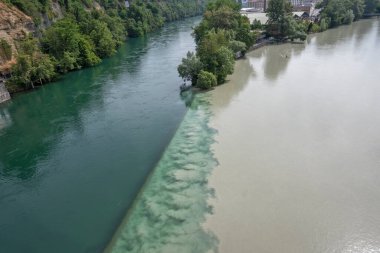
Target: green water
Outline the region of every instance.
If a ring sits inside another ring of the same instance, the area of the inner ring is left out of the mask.
[[[196,18],[170,24],[160,31],[145,38],[131,39],[122,47],[116,56],[106,60],[100,66],[71,73],[59,81],[32,92],[18,95],[10,102],[0,105],[0,252],[10,253],[79,252],[102,252],[113,235],[152,169],[156,164],[175,133],[187,110],[183,99],[179,96],[178,87],[181,81],[177,76],[176,67],[188,50],[193,50],[194,46],[190,33],[199,18]]]
[[[117,253],[130,252],[147,253],[151,252],[174,253],[208,252],[217,250],[218,240],[211,232],[205,231],[201,225],[205,220],[205,215],[213,210],[207,203],[207,199],[213,195],[213,190],[208,186],[207,181],[212,169],[216,166],[217,162],[211,151],[211,145],[214,139],[215,131],[208,126],[211,115],[208,100],[209,95],[203,93],[195,98],[185,118],[143,190],[135,205],[120,228],[109,248],[109,252]]]

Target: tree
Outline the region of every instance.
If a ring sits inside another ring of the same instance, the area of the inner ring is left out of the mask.
[[[229,39],[227,34],[225,30],[220,30],[216,33],[215,30],[210,30],[207,34],[198,45],[197,48],[197,54],[203,64],[205,69],[215,74],[216,74],[217,60],[216,62],[217,52],[222,46],[228,47],[229,45]]]
[[[89,32],[89,36],[93,42],[95,46],[95,50],[96,54],[100,57],[105,57],[113,55],[116,51],[116,45],[111,33],[106,24],[97,20],[94,20],[93,22],[91,31]]]
[[[189,51],[187,54],[187,57],[182,59],[182,63],[178,66],[178,72],[181,78],[182,78],[186,81],[191,81],[194,86],[197,82],[197,78],[199,73],[202,69],[203,65],[200,60],[194,53]]]
[[[270,0],[268,6],[267,11],[268,23],[273,24],[277,24],[282,23],[287,13],[286,6],[286,2],[283,0]]]
[[[255,33],[251,32],[251,27],[250,22],[248,18],[244,16],[240,16],[239,22],[239,26],[235,31],[236,33],[235,40],[243,42],[246,44],[247,48],[249,48],[254,44],[256,40],[256,36]]]
[[[239,12],[241,6],[234,0],[217,0],[213,1],[210,1],[207,6],[207,10],[210,11],[220,9],[224,7],[227,7],[237,12]]]
[[[256,30],[261,30],[263,27],[260,20],[254,19],[253,23],[252,21],[251,29]]]
[[[29,37],[18,46],[17,50],[20,55],[20,64],[16,64],[12,74],[14,83],[26,85],[25,89],[37,83],[44,83],[53,77],[52,69],[62,73],[81,68],[98,64],[102,57],[106,57],[116,52],[116,48],[122,44],[129,32],[130,37],[141,36],[162,26],[164,22],[196,15],[203,13],[205,6],[204,1],[192,0],[149,1],[141,0],[128,1],[132,4],[129,8],[125,8],[125,2],[120,0],[98,0],[97,2],[102,8],[98,11],[94,6],[94,0],[57,0],[56,3],[62,7],[62,18],[54,20],[53,24],[44,31],[38,32],[39,38]],[[33,18],[36,25],[40,25],[41,17],[47,18],[53,22],[51,0],[3,0],[8,4],[12,4]],[[12,56],[12,48],[4,41],[0,39],[0,56],[9,60]],[[233,8],[237,7],[233,0],[221,0],[221,2],[229,2]]]
[[[333,27],[338,26],[344,24],[349,24],[353,21],[357,20],[361,18],[364,12],[365,5],[363,0],[325,0],[319,3],[317,7],[322,9],[321,14],[321,18],[325,20],[329,27]],[[321,27],[322,29],[322,24]]]
[[[54,25],[47,29],[41,41],[43,50],[50,55],[57,59],[59,71],[63,73],[85,66],[92,66],[100,62],[100,59],[97,54],[103,57],[115,51],[115,44],[112,40],[112,36],[104,23],[93,21],[93,27],[87,32],[92,33],[92,38],[81,33],[79,25],[69,18],[65,18],[55,23]],[[97,47],[96,49],[92,39],[97,41]]]
[[[241,6],[233,0],[218,0],[214,1],[210,1],[207,6],[207,10],[204,15],[203,19],[195,29],[193,34],[196,44],[196,57],[192,54],[188,53],[187,58],[183,59],[181,64],[178,68],[181,77],[187,80],[191,80],[193,84],[197,83],[197,85],[204,87],[209,87],[211,80],[210,75],[203,73],[206,72],[211,73],[216,79],[216,83],[220,84],[223,83],[228,75],[233,73],[235,60],[234,53],[240,52],[244,53],[255,41],[255,34],[251,32],[251,28],[248,18],[241,16],[239,12]],[[199,76],[202,69],[202,80],[196,80]]]
[[[365,5],[364,0],[352,0],[352,6],[351,8],[354,15],[354,20],[356,21],[360,19],[363,15],[364,13]]]
[[[219,8],[206,11],[204,15],[204,19],[208,22],[209,26],[215,29],[216,30],[220,29],[227,30],[235,30],[237,29],[239,25],[238,20],[240,16],[241,15],[237,12],[236,12],[231,8],[227,6],[223,6]]]
[[[31,79],[33,68],[31,58],[29,55],[23,54],[19,54],[17,58],[17,62],[12,68],[12,77],[10,80],[11,83],[14,83],[18,85],[24,85],[26,89],[30,87],[34,88],[33,81],[32,83]]]
[[[245,43],[240,41],[232,40],[234,41],[230,41],[229,46],[230,49],[235,53],[241,52],[244,55],[247,49],[247,47]]]
[[[7,60],[11,60],[12,58],[12,48],[5,39],[0,39],[0,58],[3,58]]]
[[[296,39],[305,40],[307,36],[305,29],[301,23],[296,22],[296,20],[292,17],[288,15],[288,16],[285,17],[283,25],[284,26],[282,29],[284,34],[286,34],[289,40],[290,39],[292,41]]]
[[[101,60],[96,54],[94,51],[94,45],[93,45],[91,40],[84,37],[82,37],[80,38],[79,49],[80,53],[79,58],[80,59],[78,62],[80,66],[88,67],[89,66],[93,66],[101,62]]]
[[[292,40],[297,39],[305,40],[307,36],[301,24],[294,19],[292,15],[291,8],[290,4],[284,0],[270,0],[267,11],[268,21],[268,28],[267,32],[273,36],[280,37],[287,37]]]
[[[66,52],[71,53],[74,57],[78,57],[80,53],[79,48],[79,44],[81,36],[82,36],[80,32],[79,27],[72,19],[68,18],[64,18],[56,22],[56,23],[46,30],[42,39],[42,45],[45,52],[48,53],[58,59],[64,58],[63,57]]]
[[[353,10],[347,10],[343,18],[343,19],[342,23],[345,24],[350,24],[354,21],[355,17]]]
[[[32,82],[39,82],[41,85],[45,82],[49,81],[56,75],[55,70],[55,64],[51,57],[45,54],[38,54],[32,61],[34,66],[31,73],[31,78]]]
[[[380,7],[380,1],[378,0],[365,0],[365,8],[364,12],[367,13],[374,13],[378,10],[376,10],[379,5]]]
[[[217,81],[215,75],[212,73],[203,70],[201,71],[200,71],[197,82],[197,84],[196,86],[202,89],[209,89],[217,85]]]
[[[227,76],[228,75],[233,73],[234,69],[234,63],[235,61],[234,56],[231,50],[226,47],[222,46],[217,52],[216,55],[216,66],[215,73],[217,78],[218,84],[224,83]]]
[[[28,37],[19,43],[19,54],[17,58],[16,64],[12,68],[12,77],[10,81],[18,86],[22,86],[26,89],[35,87],[35,83],[43,84],[44,82],[49,81],[55,76],[55,62],[53,58],[46,54],[43,54],[38,47],[37,40],[30,37]]]
[[[329,25],[329,21],[325,21],[330,19],[325,18],[322,18],[320,22],[320,31],[322,32],[328,29]]]
[[[75,69],[78,68],[76,56],[74,53],[70,52],[64,52],[63,56],[58,63],[58,67],[60,72],[63,73],[67,73],[67,72]]]

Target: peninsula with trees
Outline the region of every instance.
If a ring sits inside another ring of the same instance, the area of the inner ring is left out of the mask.
[[[349,24],[360,19],[366,14],[380,13],[380,0],[325,0],[318,2],[316,6],[319,10],[318,16],[313,19],[298,19],[293,16],[293,7],[289,1],[285,0],[270,0],[266,9],[267,22],[263,24],[259,21],[255,19],[251,24],[248,17],[240,14],[241,4],[233,0],[216,0],[209,2],[207,6],[201,22],[198,26],[194,28],[193,36],[197,45],[196,52],[188,52],[186,56],[178,67],[178,72],[185,82],[190,81],[192,86],[202,89],[208,89],[225,82],[227,75],[232,74],[234,70],[234,61],[245,54],[255,43],[258,37],[265,38],[271,38],[277,41],[292,41],[297,40],[304,41],[309,33],[322,32],[330,28],[345,24]]]

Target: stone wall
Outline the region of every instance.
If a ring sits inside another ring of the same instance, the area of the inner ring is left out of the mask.
[[[0,103],[4,102],[11,99],[10,95],[7,89],[6,88],[4,83],[0,80]]]

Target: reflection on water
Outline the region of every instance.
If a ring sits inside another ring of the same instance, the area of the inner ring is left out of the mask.
[[[6,110],[8,109],[1,109],[0,107],[0,136],[2,132],[2,129],[4,129],[8,127],[12,124],[11,116],[10,116],[8,111]]]
[[[280,77],[283,72],[285,72],[288,65],[292,58],[297,56],[301,54],[301,53],[305,48],[305,44],[285,44],[280,47],[276,46],[270,46],[262,48],[258,51],[257,57],[264,59],[264,63],[263,67],[266,78],[272,80],[276,80]]]
[[[221,92],[219,95],[220,99],[217,102],[219,107],[227,107],[233,98],[238,96],[239,92],[240,92],[244,89],[246,85],[248,80],[256,75],[256,71],[249,62],[248,58],[244,58],[237,61],[235,65],[234,75],[239,76],[239,79],[233,80],[233,82],[229,81],[229,80],[224,84],[216,88],[218,89],[222,89],[226,92]],[[229,77],[226,78],[229,79]]]
[[[35,91],[18,95],[10,103],[0,104],[0,251],[16,253],[73,252],[101,252],[107,243],[150,172],[157,162],[174,134],[186,111],[186,107],[178,94],[180,82],[176,68],[187,51],[194,50],[194,43],[191,34],[191,27],[198,23],[199,17],[169,24],[160,31],[144,38],[130,39],[115,56],[105,60],[99,66],[70,73],[56,83],[45,86]]]
[[[125,66],[125,70],[132,74],[138,74],[141,58],[147,50],[147,39],[141,38],[138,42],[132,41],[121,48],[119,54],[109,59],[99,66],[68,74],[63,80],[56,84],[41,87],[38,91],[27,94],[17,94],[15,99],[0,109],[10,112],[7,116],[15,118],[12,126],[8,126],[2,130],[3,134],[0,147],[0,159],[4,165],[0,169],[2,175],[6,177],[16,177],[24,180],[29,178],[35,174],[37,163],[49,155],[49,151],[53,149],[52,145],[59,143],[63,133],[69,128],[76,134],[83,134],[83,116],[89,110],[102,110],[104,106],[104,96],[120,77],[123,72],[118,66]],[[133,52],[126,57],[127,52]]]

